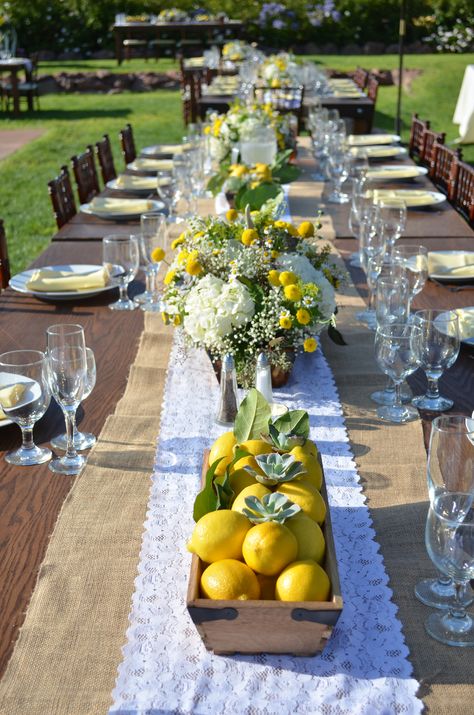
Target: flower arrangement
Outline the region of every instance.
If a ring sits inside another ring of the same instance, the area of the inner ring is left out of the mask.
[[[160,11],[157,18],[157,22],[184,22],[189,19],[188,14],[184,11],[178,8],[168,8]]]
[[[164,301],[166,305],[164,320],[182,328],[187,345],[205,348],[214,359],[220,359],[227,353],[233,353],[239,382],[245,387],[253,383],[257,354],[266,350],[272,368],[284,373],[291,369],[294,353],[298,351],[313,352],[317,347],[316,337],[326,326],[334,336],[341,338],[334,327],[336,306],[335,289],[343,276],[329,258],[329,247],[316,248],[315,224],[306,221],[297,226],[282,220],[273,220],[274,204],[269,201],[262,211],[240,213],[233,209],[227,212],[225,220],[213,217],[191,219],[188,229],[173,242],[172,247],[176,253],[165,276]]]
[[[211,114],[210,123],[205,129],[210,138],[210,151],[213,159],[220,162],[230,158],[232,148],[238,145],[241,139],[255,134],[260,126],[271,126],[275,131],[278,147],[281,151],[286,147],[292,147],[293,137],[290,127],[290,120],[289,115],[282,115],[270,105],[246,104],[236,101],[225,114]]]
[[[299,84],[300,67],[296,62],[294,56],[288,53],[284,52],[268,56],[261,66],[259,72],[261,80],[272,87],[277,88],[287,86],[294,84]]]
[[[246,42],[239,40],[236,40],[225,43],[222,49],[222,56],[224,60],[228,60],[234,62],[239,62],[251,57],[254,51],[254,47]]]

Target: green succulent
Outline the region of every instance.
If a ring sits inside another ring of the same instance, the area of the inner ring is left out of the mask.
[[[265,441],[266,441],[279,451],[289,451],[296,446],[301,445],[305,442],[305,438],[296,434],[281,431],[273,424],[269,424],[269,434]]]
[[[256,524],[273,521],[282,524],[288,519],[294,516],[301,511],[301,507],[294,503],[282,494],[276,493],[265,494],[261,500],[254,496],[245,497],[245,503],[248,508],[242,509],[243,513],[252,523]]]
[[[290,481],[306,472],[301,462],[295,460],[294,456],[290,454],[269,453],[256,456],[256,461],[263,474],[258,473],[250,467],[247,468],[259,482],[266,486],[271,486]]]

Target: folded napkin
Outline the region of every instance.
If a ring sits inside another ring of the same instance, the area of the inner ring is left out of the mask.
[[[350,150],[352,155],[357,156],[364,152],[367,153],[368,158],[381,158],[393,156],[397,156],[400,152],[400,147],[396,146],[382,145],[380,146],[370,146],[352,147]]]
[[[139,158],[132,162],[129,166],[129,168],[141,171],[172,171],[173,167],[173,161],[164,159],[155,159]]]
[[[358,135],[349,135],[347,139],[349,146],[369,146],[391,144],[394,140],[394,135],[388,134],[362,134]]]
[[[124,215],[128,214],[133,215],[141,214],[154,209],[154,202],[143,199],[128,199],[95,197],[89,205],[89,207],[96,215],[109,215],[111,214]]]
[[[419,176],[419,172],[417,167],[405,166],[401,166],[388,169],[383,167],[379,168],[370,168],[367,172],[367,178],[370,180],[377,180],[411,178]]]
[[[157,182],[155,177],[143,176],[138,176],[124,174],[117,176],[116,182],[116,186],[122,189],[127,189],[134,190],[132,189],[148,190],[152,191],[156,188]]]
[[[464,252],[460,251],[455,253],[433,252],[428,252],[428,268],[429,274],[452,276],[453,278],[460,277],[474,277],[474,253],[470,252]]]
[[[395,199],[404,202],[407,207],[414,207],[438,203],[432,192],[421,190],[400,190],[374,190],[372,193],[374,203],[378,203],[388,199]]]
[[[21,400],[26,388],[26,383],[18,383],[6,386],[0,389],[0,421],[9,418],[4,412],[2,408],[12,408]]]
[[[66,270],[55,270],[51,268],[41,269],[34,272],[30,279],[26,284],[27,289],[36,292],[52,292],[75,291],[83,291],[99,289],[108,285],[109,281],[109,273],[105,267],[98,267],[97,270],[90,271],[84,271],[84,273],[78,273]]]
[[[471,310],[457,309],[456,312],[458,316],[459,320],[459,328],[460,336],[461,340],[470,340],[474,338],[474,312]]]
[[[191,150],[191,146],[190,142],[185,144],[162,144],[152,145],[143,149],[143,153],[148,154],[181,154],[185,151]]]
[[[358,97],[362,96],[361,92],[357,90],[348,90],[339,89],[337,90],[333,90],[333,96],[342,98],[347,97],[347,98]]]

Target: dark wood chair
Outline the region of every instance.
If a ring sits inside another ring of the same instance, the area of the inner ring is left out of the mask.
[[[132,127],[129,123],[126,127],[119,132],[119,136],[122,152],[124,159],[126,165],[132,162],[137,158],[137,154]]]
[[[455,209],[467,220],[470,226],[474,228],[474,167],[462,161],[454,160],[452,168],[451,180],[452,186],[452,196],[451,200]]]
[[[372,101],[375,105],[377,99],[378,91],[380,83],[375,76],[369,75],[367,82],[366,88],[367,94],[368,99]]]
[[[435,132],[430,129],[426,129],[423,134],[422,147],[419,159],[419,164],[428,168],[431,168],[433,147],[436,141],[439,144],[444,144],[445,138],[445,133],[439,133]]]
[[[425,130],[430,129],[430,122],[419,119],[418,114],[413,114],[410,133],[409,146],[409,154],[411,158],[420,158],[423,148],[423,137]]]
[[[462,160],[462,153],[460,149],[453,150],[444,145],[435,141],[432,148],[431,159],[431,165],[429,169],[429,175],[434,185],[450,199],[452,198],[452,179],[451,179],[453,163],[457,160]]]
[[[52,202],[54,215],[59,229],[77,214],[77,210],[68,168],[63,166],[58,176],[48,183],[48,190]]]
[[[0,218],[0,290],[4,289],[8,286],[11,275],[8,255],[8,251],[3,221]]]
[[[355,71],[353,75],[353,79],[355,83],[359,88],[364,90],[366,88],[369,75],[368,71],[359,66],[358,66]]]
[[[281,87],[282,88],[266,87],[254,88],[254,96],[257,103],[262,104],[271,104],[280,114],[292,114],[296,116],[298,121],[298,130],[301,131],[303,123],[303,114],[304,88],[301,84],[297,86]]]
[[[96,154],[99,164],[104,185],[108,182],[116,178],[117,174],[115,167],[114,162],[110,140],[108,134],[104,134],[103,138],[98,142],[96,143],[95,148]]]
[[[100,191],[99,182],[95,164],[93,148],[90,144],[84,153],[71,157],[71,162],[74,175],[76,182],[78,192],[79,200],[81,204],[87,203],[93,199]]]

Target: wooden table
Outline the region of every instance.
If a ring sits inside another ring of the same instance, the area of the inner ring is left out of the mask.
[[[6,60],[0,59],[0,75],[5,72],[10,73],[11,91],[13,102],[13,115],[17,117],[20,113],[20,98],[18,73],[22,71],[26,71],[29,65],[31,65],[30,61],[23,58],[11,58]],[[33,98],[31,93],[27,94],[28,110],[33,111]]]

